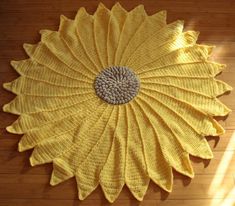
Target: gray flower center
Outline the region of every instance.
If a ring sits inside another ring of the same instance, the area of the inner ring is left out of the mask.
[[[140,82],[138,78],[133,71],[126,67],[115,66],[104,69],[102,72],[101,71],[98,75],[95,80],[94,85],[96,93],[100,98],[108,103],[113,104],[123,104],[128,102],[132,100],[137,94],[140,86]]]

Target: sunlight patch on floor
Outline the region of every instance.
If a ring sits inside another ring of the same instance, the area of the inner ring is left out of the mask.
[[[235,186],[232,188],[226,188],[226,185],[223,185],[223,181],[229,166],[234,154],[234,151],[228,152],[225,151],[220,163],[217,169],[214,177],[211,183],[208,193],[209,195],[213,195],[212,200],[210,206],[232,206],[235,201],[235,200],[231,198],[235,196]],[[227,146],[227,148],[230,147],[230,148],[235,146],[235,133],[234,131]],[[219,202],[218,204],[218,197],[219,197],[223,198],[222,202]]]

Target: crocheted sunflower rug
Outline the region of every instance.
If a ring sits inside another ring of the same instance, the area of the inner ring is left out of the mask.
[[[196,43],[199,32],[191,31],[183,32],[183,21],[176,21],[170,24],[166,24],[166,11],[161,11],[151,16],[147,15],[142,5],[138,6],[129,12],[122,8],[118,2],[110,10],[100,3],[94,15],[89,15],[84,8],[80,8],[74,20],[61,16],[59,31],[41,30],[41,41],[36,45],[24,44],[24,48],[30,59],[10,62],[21,76],[12,82],[4,84],[4,88],[11,91],[17,95],[12,101],[3,107],[4,111],[20,115],[12,125],[7,127],[7,131],[18,134],[24,134],[19,143],[19,152],[34,148],[30,160],[31,166],[53,162],[53,169],[50,185],[55,185],[75,176],[77,182],[79,199],[84,199],[100,184],[107,199],[112,202],[117,198],[125,183],[136,199],[142,200],[147,190],[150,179],[166,191],[171,192],[173,178],[172,169],[192,178],[194,174],[188,154],[209,160],[213,155],[205,137],[209,135],[217,136],[223,133],[224,129],[214,120],[213,116],[226,116],[230,110],[215,97],[233,89],[225,83],[214,78],[219,73],[223,70],[225,66],[208,60],[213,47]]]

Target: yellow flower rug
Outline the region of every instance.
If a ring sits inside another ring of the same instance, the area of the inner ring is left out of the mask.
[[[173,178],[172,169],[192,178],[194,174],[188,154],[208,160],[214,156],[204,136],[212,135],[216,136],[221,134],[225,131],[212,117],[228,115],[230,110],[215,97],[233,89],[225,83],[214,78],[219,73],[223,70],[225,66],[208,60],[213,47],[196,43],[199,33],[194,31],[183,31],[183,21],[176,21],[170,24],[166,24],[166,11],[161,11],[151,16],[147,15],[142,4],[128,12],[117,2],[110,10],[100,3],[94,15],[89,15],[84,8],[80,8],[74,20],[61,16],[59,31],[41,30],[41,41],[36,45],[24,44],[24,48],[30,59],[11,62],[12,66],[21,76],[12,82],[4,84],[4,88],[16,94],[15,99],[3,107],[4,111],[20,115],[12,125],[7,127],[7,131],[18,134],[24,134],[19,143],[19,152],[34,148],[30,160],[31,166],[53,162],[53,169],[50,185],[55,185],[75,176],[77,182],[79,199],[84,199],[100,184],[107,200],[113,202],[126,184],[136,199],[142,200],[147,190],[150,179],[166,191],[171,192]]]

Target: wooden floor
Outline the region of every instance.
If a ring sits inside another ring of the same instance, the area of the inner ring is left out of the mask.
[[[224,118],[220,118],[220,122],[226,129],[226,134],[218,138],[208,138],[215,156],[213,160],[208,161],[192,158],[193,166],[196,174],[193,180],[187,178],[175,173],[173,193],[169,194],[159,189],[159,187],[151,183],[143,202],[141,204],[133,198],[127,188],[122,191],[118,199],[113,205],[169,206],[228,206],[235,205],[235,157],[234,153],[235,147],[235,92],[219,98],[233,110],[224,123]],[[28,159],[31,151],[21,153],[17,152],[17,146],[20,136],[7,133],[4,128],[15,120],[16,116],[4,113],[1,110],[0,115],[0,206],[67,206],[84,205],[88,206],[109,205],[99,188],[83,201],[77,200],[77,192],[74,178],[55,187],[49,186],[49,179],[52,168],[51,164],[34,167],[30,167]],[[9,65],[10,59],[18,60],[27,58],[22,48],[22,43],[36,43],[40,38],[38,31],[44,28],[57,30],[58,26],[60,13],[73,18],[78,8],[83,6],[92,14],[99,3],[95,0],[0,0],[0,84],[16,79],[17,75]],[[184,18],[186,29],[200,30],[199,43],[212,44],[217,46],[213,54],[213,59],[221,63],[227,64],[227,70],[217,78],[225,81],[235,88],[235,0],[148,0],[144,1],[134,0],[124,0],[119,2],[128,10],[143,2],[149,15],[163,9],[168,11],[168,22]],[[15,96],[0,87],[0,106],[10,101]],[[110,8],[114,2],[110,0],[102,1]]]

